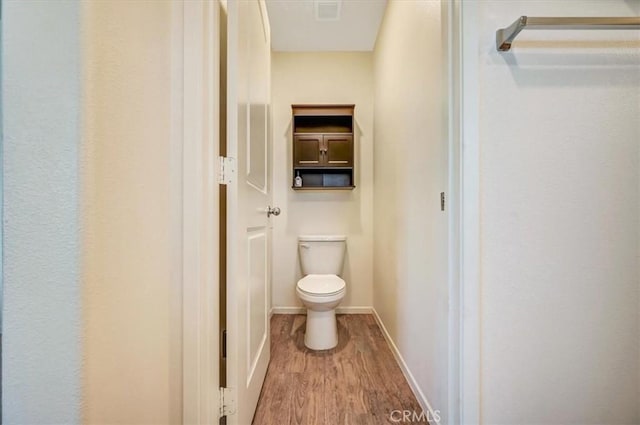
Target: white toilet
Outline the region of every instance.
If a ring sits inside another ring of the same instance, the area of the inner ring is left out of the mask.
[[[307,309],[306,331],[304,340],[305,346],[313,350],[325,350],[333,348],[337,345],[338,341],[337,325],[335,315],[335,309],[344,297],[346,290],[346,282],[338,276],[342,271],[346,246],[346,236],[326,235],[320,236],[299,236],[298,241],[301,269],[304,277],[297,282],[296,291],[299,297]]]

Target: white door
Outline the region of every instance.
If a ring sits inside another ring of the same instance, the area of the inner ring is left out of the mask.
[[[227,299],[227,386],[236,392],[236,412],[228,416],[228,424],[249,425],[253,416],[269,362],[270,344],[268,315],[270,262],[270,231],[267,210],[271,201],[268,154],[270,150],[269,123],[270,109],[270,36],[265,4],[258,0],[229,0],[228,5],[228,73],[227,80],[228,148],[227,155],[236,161],[236,173],[228,188],[227,250],[228,254]]]

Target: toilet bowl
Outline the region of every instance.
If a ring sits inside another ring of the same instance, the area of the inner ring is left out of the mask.
[[[302,236],[298,238],[301,269],[304,277],[297,282],[296,289],[297,294],[307,310],[307,318],[304,342],[305,346],[313,350],[325,350],[333,348],[338,344],[338,336],[335,309],[346,295],[346,283],[339,275],[342,270],[346,248],[346,236],[321,235],[323,236]]]
[[[297,283],[296,290],[298,296],[307,309],[307,320],[304,341],[306,347],[315,350],[324,350],[334,348],[338,342],[337,324],[335,314],[335,309],[343,299],[346,292],[346,283],[340,277],[330,274],[314,274],[306,276]]]

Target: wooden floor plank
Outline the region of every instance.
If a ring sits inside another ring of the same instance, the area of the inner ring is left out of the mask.
[[[393,410],[413,410],[419,415],[422,411],[372,315],[338,315],[339,344],[333,350],[311,351],[304,346],[305,315],[274,315],[271,320],[271,359],[254,418],[253,425],[374,425],[399,423],[390,417]]]

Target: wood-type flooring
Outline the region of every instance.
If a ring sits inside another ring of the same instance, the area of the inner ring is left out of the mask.
[[[304,347],[305,315],[273,315],[271,322],[271,359],[252,425],[365,425],[427,423],[426,417],[413,394],[373,316],[368,314],[337,315],[339,342],[335,349],[315,352]],[[402,416],[404,411],[412,412],[410,416]]]

